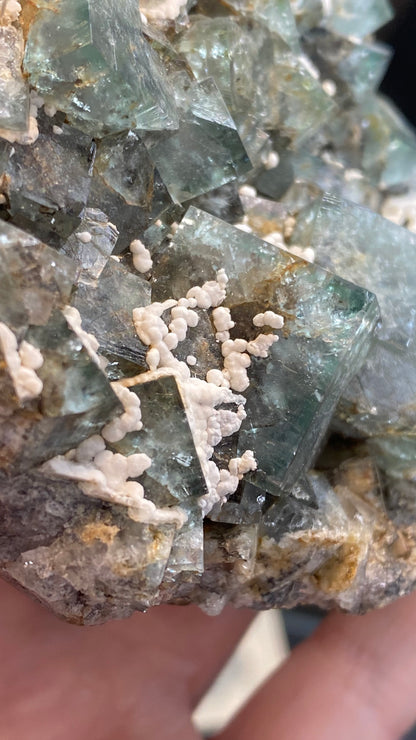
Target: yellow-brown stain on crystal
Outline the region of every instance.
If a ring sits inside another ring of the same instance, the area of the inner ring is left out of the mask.
[[[99,521],[97,522],[90,522],[81,530],[80,535],[81,540],[86,544],[89,545],[98,540],[107,545],[112,544],[120,529],[115,525],[110,525]]]
[[[362,556],[362,549],[358,543],[344,543],[330,559],[328,560],[313,574],[312,578],[316,585],[325,593],[339,593],[349,588],[356,577],[360,559]]]

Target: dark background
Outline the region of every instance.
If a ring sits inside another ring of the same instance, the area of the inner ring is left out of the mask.
[[[396,18],[377,33],[379,39],[393,47],[394,51],[393,59],[381,86],[381,91],[392,99],[410,121],[416,126],[416,0],[396,0],[391,3],[396,9]]]

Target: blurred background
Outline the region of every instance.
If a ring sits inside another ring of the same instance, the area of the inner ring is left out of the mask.
[[[286,658],[292,649],[312,633],[325,615],[320,610],[312,608],[299,608],[291,610],[263,612],[257,616],[234,654],[194,714],[194,722],[207,739],[224,726],[256,689]],[[392,100],[412,124],[416,127],[416,0],[390,0],[396,12],[395,18],[377,33],[378,39],[390,45],[394,50],[394,57],[381,85],[381,91]],[[402,740],[416,740],[416,730],[415,726]]]

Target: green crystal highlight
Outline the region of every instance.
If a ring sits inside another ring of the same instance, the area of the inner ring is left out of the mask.
[[[171,295],[179,299],[198,280],[211,280],[214,271],[223,267],[230,275],[225,305],[229,308],[237,326],[249,336],[251,319],[262,306],[285,315],[285,337],[271,348],[268,360],[254,358],[250,370],[250,386],[247,396],[248,423],[243,422],[238,440],[238,453],[251,448],[255,453],[258,464],[257,471],[249,476],[253,483],[273,494],[282,486],[290,488],[299,474],[311,464],[327,418],[331,416],[344,384],[356,373],[364,358],[366,342],[371,335],[378,317],[377,303],[374,296],[302,261],[298,262],[286,253],[207,214],[191,207],[187,212],[172,242],[157,255],[160,268],[154,271],[153,301],[167,299],[167,282]],[[186,274],[179,267],[181,263],[187,263]]]
[[[66,113],[73,124],[94,135],[117,132],[130,128],[162,129],[177,126],[176,112],[162,71],[154,54],[142,34],[138,5],[132,0],[126,0],[121,7],[110,0],[55,0],[45,5],[40,2],[38,12],[30,27],[25,57],[25,67],[31,82],[43,96]]]
[[[179,129],[175,131],[155,132],[142,134],[142,139],[165,184],[170,195],[174,201],[181,203],[216,188],[250,171],[252,166],[233,122],[216,85],[212,78],[188,86],[185,82],[185,89],[180,91],[182,96],[177,101],[180,119]],[[187,157],[182,156],[186,149]]]
[[[347,391],[341,409],[342,417],[362,432],[371,435],[395,430],[400,431],[413,430],[415,423],[414,406],[416,390],[415,380],[414,329],[412,318],[416,292],[416,279],[412,257],[416,244],[416,236],[369,210],[328,195],[322,198],[313,208],[311,224],[305,231],[303,239],[315,249],[319,263],[340,275],[375,292],[380,304],[382,323],[377,332],[373,347],[358,377]],[[394,270],[390,267],[394,254]]]

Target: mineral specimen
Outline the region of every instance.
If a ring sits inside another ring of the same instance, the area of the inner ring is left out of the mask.
[[[415,344],[416,136],[410,127],[376,91],[391,52],[368,35],[392,16],[386,0],[275,0],[200,0],[196,2],[112,0],[4,0],[0,15],[0,572],[72,623],[95,624],[163,603],[196,604],[215,614],[227,603],[259,609],[308,603],[362,613],[416,587],[416,363]]]

